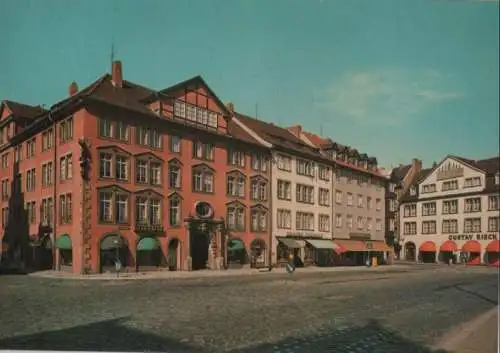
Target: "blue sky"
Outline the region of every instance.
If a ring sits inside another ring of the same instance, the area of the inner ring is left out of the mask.
[[[285,126],[300,123],[306,129],[326,136],[377,157],[382,165],[406,163],[415,157],[423,159],[426,166],[450,153],[471,158],[489,157],[499,154],[499,2],[490,0],[376,0],[240,0],[152,0],[130,1],[3,0],[0,42],[4,47],[0,56],[0,99],[10,99],[32,104],[52,104],[66,96],[68,86],[73,79],[82,87],[110,69],[111,42],[115,42],[115,57],[122,60],[125,78],[158,90],[200,73],[223,101],[232,101],[238,111],[254,116],[257,104],[260,118]]]

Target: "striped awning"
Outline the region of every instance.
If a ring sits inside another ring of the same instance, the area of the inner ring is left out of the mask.
[[[335,247],[335,245],[332,240],[324,239],[306,239],[305,241],[317,249],[328,249],[333,250]]]
[[[305,247],[305,241],[303,240],[299,240],[283,237],[278,237],[277,240],[289,248],[301,248]]]

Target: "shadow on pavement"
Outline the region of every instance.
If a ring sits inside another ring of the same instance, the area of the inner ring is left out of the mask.
[[[205,351],[200,348],[186,344],[174,339],[164,337],[151,333],[144,332],[124,325],[128,318],[119,318],[65,329],[42,332],[36,334],[19,336],[0,340],[0,350],[6,349],[13,350],[45,350],[66,351],[70,350],[77,351],[119,351],[126,352],[163,351],[184,353],[189,352],[197,353]]]
[[[405,338],[395,331],[386,328],[379,324],[376,320],[372,320],[367,325],[347,328],[326,330],[315,335],[298,339],[287,339],[276,343],[259,345],[243,349],[230,351],[232,353],[279,352],[316,353],[320,352],[325,353],[329,352],[342,353],[367,352],[374,353],[454,353],[446,350],[435,350],[418,343]]]

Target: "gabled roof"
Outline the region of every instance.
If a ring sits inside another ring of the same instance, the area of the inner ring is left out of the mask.
[[[17,117],[24,118],[32,119],[41,114],[47,111],[40,106],[34,106],[21,103],[9,100],[5,100],[1,103],[10,110],[13,116]]]
[[[393,169],[391,173],[391,179],[392,179],[398,182],[402,182],[410,170],[412,166],[412,164],[407,164],[409,165],[402,165]]]

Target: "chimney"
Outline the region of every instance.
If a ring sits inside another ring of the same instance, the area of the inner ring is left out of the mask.
[[[435,160],[432,165],[432,168],[436,168],[437,167],[437,163]]]
[[[234,104],[230,102],[226,104],[228,105],[226,106],[228,110],[232,113],[234,113]]]
[[[422,168],[422,161],[418,159],[414,158],[412,161],[412,169],[416,171],[416,173],[420,173],[420,172]]]
[[[297,137],[300,137],[302,132],[302,126],[300,125],[297,125],[289,127],[288,126],[287,130]]]
[[[78,87],[76,83],[76,82],[73,81],[70,85],[68,90],[69,96],[72,96],[76,94],[77,92],[78,94]]]
[[[121,61],[113,61],[112,66],[112,83],[114,87],[122,88],[123,86],[122,64]]]

